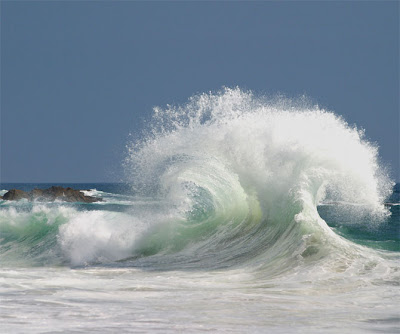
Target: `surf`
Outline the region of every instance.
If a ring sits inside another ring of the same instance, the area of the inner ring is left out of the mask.
[[[393,184],[385,167],[380,163],[377,145],[368,141],[363,130],[349,124],[341,117],[312,103],[307,98],[290,99],[280,96],[266,97],[236,88],[225,88],[218,92],[195,95],[182,105],[169,105],[165,108],[155,107],[151,118],[140,136],[128,143],[124,167],[131,194],[118,195],[92,189],[85,192],[103,197],[104,202],[85,206],[78,205],[23,203],[2,205],[0,221],[3,237],[0,244],[2,262],[29,262],[33,265],[69,265],[74,266],[107,265],[174,270],[198,270],[230,268],[255,268],[269,277],[321,262],[336,272],[337,268],[357,266],[363,267],[367,263],[378,263],[382,257],[372,250],[354,243],[335,233],[320,216],[318,206],[327,203],[346,203],[350,205],[338,205],[334,209],[345,214],[349,221],[356,217],[360,221],[369,216],[365,223],[379,225],[390,213],[383,203],[392,191]]]

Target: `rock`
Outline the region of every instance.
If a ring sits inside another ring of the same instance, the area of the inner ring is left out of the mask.
[[[14,200],[27,199],[29,198],[29,194],[24,191],[16,189],[12,189],[2,196],[4,200]]]
[[[4,194],[3,199],[6,200],[17,200],[26,198],[31,201],[49,201],[60,200],[68,202],[78,202],[91,203],[101,201],[103,199],[90,196],[85,196],[80,190],[76,190],[69,187],[65,188],[58,186],[52,186],[51,188],[45,189],[36,189],[36,188],[29,192],[25,192],[17,189],[13,189]]]
[[[36,188],[32,190],[29,194],[31,199],[34,198],[41,198],[39,197],[43,196],[43,189],[38,189]]]

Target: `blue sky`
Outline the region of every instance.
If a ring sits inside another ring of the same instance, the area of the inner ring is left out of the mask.
[[[119,181],[122,175],[121,163],[130,131],[136,134],[154,105],[164,106],[168,103],[183,103],[195,93],[218,90],[223,86],[236,86],[267,94],[283,93],[291,97],[306,94],[322,106],[341,115],[350,123],[364,128],[368,139],[379,144],[382,160],[391,167],[393,176],[399,181],[399,6],[398,1],[318,2],[194,2],[26,1],[1,1],[1,182],[86,182]]]

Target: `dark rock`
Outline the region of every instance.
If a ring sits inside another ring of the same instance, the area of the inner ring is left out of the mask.
[[[12,189],[2,196],[5,201],[6,200],[13,200],[28,199],[29,197],[28,193],[27,193],[24,191],[16,189]]]
[[[13,189],[7,192],[3,197],[4,200],[17,200],[25,198],[31,201],[49,201],[60,200],[68,202],[78,202],[91,203],[101,201],[103,199],[90,196],[85,196],[80,190],[76,190],[69,187],[65,188],[58,186],[52,186],[51,188],[45,189],[36,189],[36,188],[29,192],[25,192],[17,189]]]

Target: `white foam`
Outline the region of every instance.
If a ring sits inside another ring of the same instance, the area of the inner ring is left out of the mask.
[[[94,211],[87,211],[83,212],[79,212],[66,223],[59,228],[59,242],[65,255],[73,265],[80,265],[89,263],[100,262],[105,263],[129,257],[132,253],[134,243],[141,230],[140,222],[129,215],[116,212]]]
[[[170,106],[166,109],[156,108],[150,133],[143,141],[131,143],[126,161],[126,170],[133,182],[141,181],[147,186],[157,184],[167,191],[186,181],[192,181],[212,189],[213,165],[219,164],[236,178],[248,195],[255,192],[264,210],[273,210],[272,202],[276,205],[285,201],[308,200],[314,206],[321,202],[344,202],[365,205],[369,211],[384,212],[383,200],[390,194],[393,184],[379,164],[377,147],[365,139],[364,131],[348,125],[340,116],[302,101],[295,102],[281,98],[272,102],[262,98],[257,98],[250,92],[227,88],[218,94],[204,94],[191,98],[188,104],[183,106]],[[194,174],[202,166],[201,175],[192,180]]]

